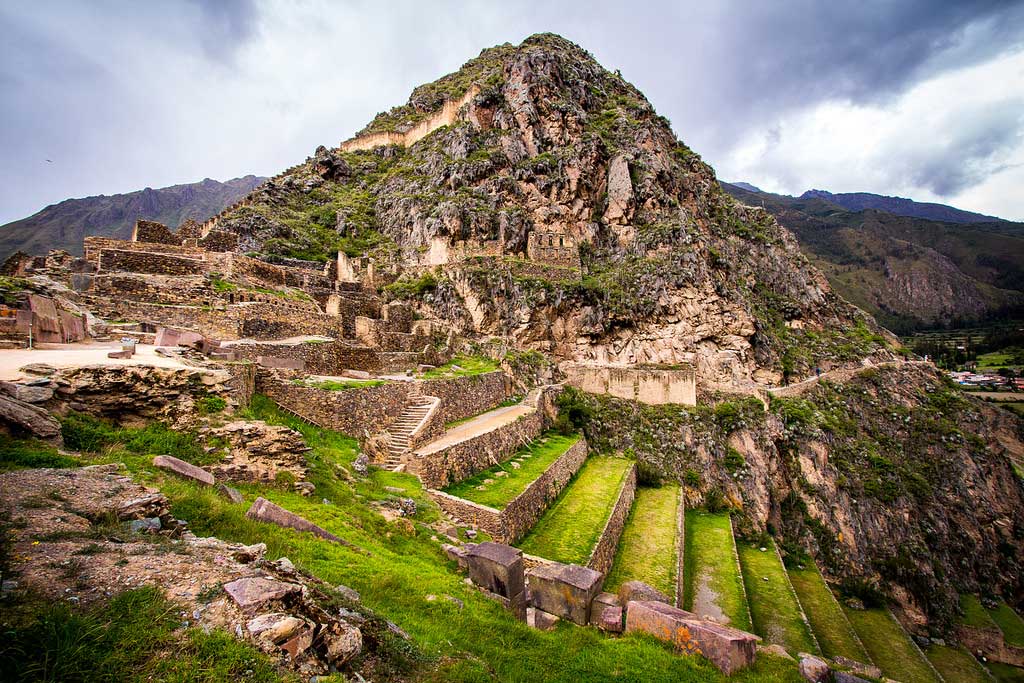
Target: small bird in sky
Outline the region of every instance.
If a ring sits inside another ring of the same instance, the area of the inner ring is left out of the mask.
[[[49,159],[44,160],[49,163],[53,163],[53,161]]]

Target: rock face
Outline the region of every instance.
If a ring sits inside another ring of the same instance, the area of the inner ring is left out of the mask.
[[[0,394],[0,427],[14,433],[22,432],[46,440],[60,442],[61,438],[61,427],[59,422],[44,409],[5,394]]]
[[[300,433],[287,427],[267,424],[261,421],[234,421],[202,432],[206,441],[227,442],[224,462],[213,465],[208,468],[218,479],[245,482],[257,482],[270,483],[276,481],[282,473],[287,473],[297,481],[303,481],[309,476],[305,453],[310,450]]]
[[[321,248],[330,260],[332,244],[314,231],[287,227],[282,205],[307,214],[311,225],[332,223],[325,211],[335,210],[334,229],[345,239],[375,237],[398,248],[372,250],[375,272],[389,279],[410,266],[441,266],[434,287],[394,294],[415,299],[421,313],[468,335],[505,335],[518,346],[549,352],[559,359],[605,363],[694,363],[701,382],[732,387],[752,379],[777,380],[785,367],[799,373],[827,361],[853,361],[852,341],[869,353],[887,353],[872,320],[833,294],[825,278],[800,254],[793,238],[764,210],[739,205],[721,190],[712,170],[678,138],[637,88],[602,68],[585,50],[557,36],[544,34],[484,51],[456,74],[416,89],[406,105],[376,118],[363,133],[383,145],[370,152],[333,154],[323,150],[249,197],[249,208],[227,211],[218,224],[239,234],[243,249],[288,252]],[[451,114],[447,124],[409,146],[384,146],[439,112]],[[341,198],[327,208],[309,198],[313,186]],[[466,102],[460,110],[448,111],[454,101]],[[799,352],[813,344],[814,355]]]
[[[110,419],[129,426],[142,424],[155,419],[171,423],[178,427],[192,427],[197,420],[196,400],[205,395],[219,396],[231,400],[230,374],[223,370],[168,368],[144,366],[105,366],[95,365],[58,370],[52,378],[56,388],[54,400],[56,411],[64,411],[73,403],[78,411]]]

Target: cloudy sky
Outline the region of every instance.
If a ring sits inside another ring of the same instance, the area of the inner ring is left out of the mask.
[[[1024,221],[1024,2],[803,1],[515,2],[284,0],[166,0],[162,2],[17,0],[0,4],[0,225],[63,199],[256,173],[269,176],[305,158],[320,144],[338,144],[380,112],[404,101],[413,87],[454,70],[485,47],[545,31],[557,32],[589,49],[608,69],[620,69],[672,123],[677,135],[713,165],[722,179],[748,181],[770,191],[798,194],[812,187],[838,192],[867,191],[941,202]]]

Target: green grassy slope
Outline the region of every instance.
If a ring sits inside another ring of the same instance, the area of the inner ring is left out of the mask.
[[[678,564],[677,546],[678,506],[682,503],[679,486],[666,485],[658,488],[641,487],[637,489],[634,503],[619,543],[614,564],[605,581],[605,590],[614,591],[625,581],[638,580],[652,586],[671,598],[675,595]]]
[[[564,454],[573,445],[579,441],[580,435],[565,435],[549,432],[520,449],[507,460],[445,489],[446,493],[498,509],[502,509],[548,469],[551,464]],[[511,461],[518,461],[519,467],[514,467]],[[503,476],[497,476],[499,472],[504,472]],[[485,490],[478,490],[481,486]],[[492,483],[486,484],[489,479]]]
[[[887,677],[898,680],[902,683],[939,683],[933,670],[910,639],[887,609],[872,609],[856,610],[843,607],[844,611],[875,663]]]
[[[841,656],[870,665],[870,658],[857,638],[856,634],[828,586],[814,565],[800,569],[788,569],[789,577],[816,637],[822,652],[827,657]]]
[[[534,527],[518,544],[524,552],[564,563],[586,564],[613,507],[622,482],[633,462],[621,458],[605,457],[591,457],[579,472],[576,477]]]
[[[781,645],[794,654],[801,652],[817,653],[818,648],[804,619],[796,596],[790,586],[785,567],[775,550],[773,541],[769,540],[765,546],[759,546],[741,542],[737,545],[754,631],[767,642]],[[767,548],[763,553],[759,547]]]
[[[334,585],[342,582],[360,592],[364,604],[410,633],[413,642],[396,641],[386,645],[392,656],[384,673],[374,680],[413,681],[566,681],[751,681],[800,683],[794,663],[762,655],[756,666],[728,679],[702,658],[680,656],[654,638],[633,635],[622,638],[609,638],[592,629],[564,625],[551,632],[539,632],[514,619],[512,615],[463,582],[463,575],[445,558],[429,527],[421,526],[438,515],[413,476],[372,470],[369,479],[348,483],[337,468],[348,466],[357,453],[355,441],[340,434],[313,428],[283,414],[258,397],[250,416],[295,427],[305,434],[313,450],[309,455],[318,495],[309,499],[288,490],[259,485],[241,485],[246,502],[232,504],[209,489],[175,478],[150,466],[152,453],[129,451],[118,444],[106,445],[84,462],[124,461],[137,479],[158,487],[171,499],[173,515],[188,521],[196,535],[214,535],[230,541],[268,544],[268,558],[287,556],[299,567]],[[310,535],[248,520],[244,513],[255,496],[262,495],[356,545],[359,549],[333,544]],[[400,486],[419,503],[412,528],[386,522],[368,503],[392,496],[384,486]],[[427,594],[456,596],[464,606],[445,600],[427,601]],[[18,442],[18,450],[53,451],[43,446]],[[212,680],[197,670],[180,680]],[[133,671],[127,670],[116,680],[137,680]],[[0,461],[6,459],[7,445],[0,449]]]
[[[729,513],[709,513],[698,510],[686,510],[684,563],[686,572],[684,608],[704,616],[699,607],[705,595],[728,619],[730,625],[743,630],[751,630],[750,618],[744,592],[743,581],[735,554],[735,547]]]

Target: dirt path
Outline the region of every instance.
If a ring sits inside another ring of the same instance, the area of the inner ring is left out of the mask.
[[[417,450],[417,454],[424,455],[434,453],[471,438],[491,431],[506,424],[510,423],[522,416],[535,411],[534,407],[522,403],[512,406],[498,408],[478,416],[447,431],[438,439]]]
[[[117,343],[94,343],[92,344],[46,344],[34,349],[0,349],[0,380],[10,381],[28,377],[18,369],[29,364],[41,363],[60,368],[76,367],[88,365],[142,365],[172,368],[182,368],[189,367],[179,360],[156,355],[154,346],[137,344],[135,355],[130,359],[109,359],[106,354],[113,350],[120,350],[121,346]]]

